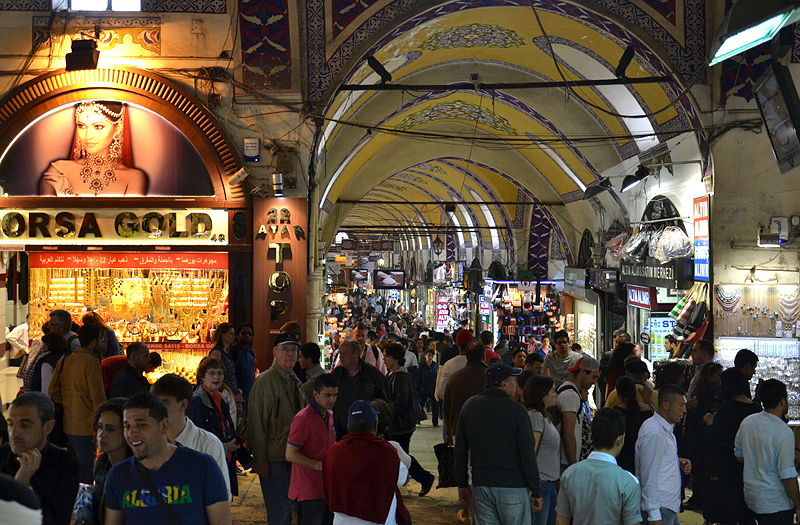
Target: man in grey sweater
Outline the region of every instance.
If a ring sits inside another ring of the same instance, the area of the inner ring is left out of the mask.
[[[472,505],[477,523],[489,525],[530,525],[532,512],[542,509],[541,490],[535,452],[534,436],[525,408],[511,398],[517,388],[515,377],[522,373],[522,369],[513,368],[501,361],[489,366],[486,371],[486,390],[467,400],[459,415],[455,441],[454,473],[459,487],[459,502],[465,505]],[[472,489],[468,482],[467,465],[469,459],[472,470]]]

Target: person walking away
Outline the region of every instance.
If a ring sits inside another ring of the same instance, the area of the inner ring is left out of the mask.
[[[615,389],[617,402],[613,407],[625,418],[625,442],[621,450],[616,456],[617,465],[635,476],[635,446],[641,425],[654,414],[654,406],[637,401],[636,385],[631,377],[623,376],[617,380]]]
[[[229,500],[232,498],[230,476],[226,452],[226,448],[221,439],[207,430],[198,427],[186,414],[189,404],[193,397],[192,387],[188,380],[175,374],[166,374],[155,382],[151,388],[151,393],[160,399],[167,409],[169,426],[167,432],[168,442],[175,444],[179,444],[201,453],[208,454],[214,459],[221,471],[225,482]]]
[[[678,515],[681,509],[681,472],[688,475],[691,471],[692,465],[689,459],[679,458],[677,443],[673,430],[674,425],[680,421],[686,412],[686,399],[684,390],[675,384],[665,384],[660,388],[658,399],[659,405],[655,414],[643,423],[640,429],[635,448],[635,465],[636,475],[640,482],[642,494],[643,523],[666,525],[679,525],[680,521]]]
[[[74,454],[52,444],[47,439],[55,424],[55,407],[46,394],[38,392],[25,392],[11,402],[8,413],[9,442],[0,445],[0,472],[13,477],[27,486],[36,494],[42,503],[43,525],[70,525],[72,510],[78,490],[79,482],[79,466]]]
[[[29,385],[26,391],[34,391],[46,393],[49,391],[49,385],[52,379],[54,371],[59,360],[68,353],[67,343],[61,335],[52,332],[42,336],[40,350],[41,352],[34,366],[34,371]]]
[[[498,361],[486,369],[486,389],[481,393],[468,399],[461,411],[456,430],[454,457],[454,474],[458,485],[459,503],[472,507],[476,523],[483,525],[531,525],[531,511],[540,511],[543,503],[532,428],[525,407],[511,399],[517,388],[515,377],[523,372]],[[468,481],[468,460],[471,464],[472,489]]]
[[[769,379],[761,384],[759,394],[764,410],[759,413],[748,416],[743,420],[736,435],[734,454],[744,462],[744,498],[748,508],[753,512],[759,525],[791,525],[796,519],[800,521],[800,492],[795,465],[795,441],[794,434],[785,421],[789,406],[786,384],[774,379]]]
[[[276,344],[273,350],[274,362],[270,369],[260,374],[253,385],[248,404],[248,442],[256,465],[252,468],[259,476],[267,514],[267,520],[270,525],[290,525],[292,517],[291,502],[288,495],[292,465],[286,459],[286,444],[292,420],[297,413],[308,404],[302,390],[300,381],[293,372],[299,346],[291,334],[281,334],[276,339]]]
[[[378,422],[377,412],[372,404],[363,400],[356,400],[348,409],[348,433],[338,442],[333,445],[323,459],[322,465],[324,490],[328,507],[334,514],[334,525],[358,524],[363,525],[408,525],[411,521],[398,487],[404,484],[408,475],[407,467],[401,462],[397,452],[389,443],[376,435]]]
[[[537,464],[539,471],[543,502],[542,509],[534,513],[532,525],[554,525],[556,521],[556,503],[558,494],[556,486],[560,479],[560,441],[559,426],[553,423],[548,409],[555,407],[557,394],[554,382],[550,377],[541,375],[534,375],[527,382],[524,389],[523,395],[535,441]]]
[[[80,466],[79,477],[82,483],[91,483],[93,466],[96,454],[93,438],[94,432],[91,422],[96,411],[106,398],[103,388],[100,360],[100,356],[104,353],[107,340],[105,332],[99,325],[87,324],[79,329],[80,348],[61,358],[57,364],[48,392],[54,403],[62,403],[64,416],[63,429],[70,444],[77,454]]]
[[[558,516],[556,525],[638,525],[641,521],[641,489],[636,477],[618,466],[615,459],[621,450],[626,439],[624,417],[619,411],[605,408],[598,410],[592,422],[592,438],[594,450],[587,459],[571,466],[563,473],[556,511]]]
[[[75,333],[72,329],[73,322],[70,314],[68,311],[61,309],[50,311],[49,318],[49,322],[50,330],[63,336],[67,342],[70,351],[76,351],[81,345],[78,334]]]
[[[391,430],[391,435],[400,445],[405,452],[409,453],[411,436],[416,429],[417,417],[411,375],[405,370],[405,348],[399,343],[390,343],[386,348],[384,359],[389,375],[388,377],[393,415]],[[435,476],[423,468],[412,456],[412,464],[409,474],[421,484],[420,496],[424,496],[431,490]]]
[[[452,444],[454,440],[456,428],[459,416],[465,402],[471,397],[484,391],[486,387],[486,381],[485,346],[479,341],[472,341],[466,348],[467,363],[464,367],[453,374],[447,384],[442,405],[442,415],[446,430],[446,442]]]
[[[106,525],[151,525],[172,523],[165,513],[164,507],[168,508],[180,524],[232,525],[232,519],[228,494],[221,471],[212,457],[183,446],[177,446],[168,442],[167,434],[169,425],[167,409],[157,397],[148,392],[140,392],[133,395],[125,404],[123,421],[126,439],[134,455],[113,466],[108,474],[106,485]],[[152,489],[158,490],[158,494],[154,497]],[[159,497],[166,505],[159,504]]]
[[[579,353],[571,351],[569,347],[569,336],[566,331],[562,331],[555,332],[554,339],[554,351],[549,352],[544,359],[543,370],[543,374],[553,378],[557,389],[560,387],[563,382],[569,380],[571,374],[568,369],[575,365],[581,357]]]
[[[309,405],[296,414],[292,420],[286,446],[286,460],[292,463],[292,472],[289,489],[289,498],[297,503],[297,525],[333,525],[333,515],[327,507],[323,483],[322,462],[325,455],[335,442],[335,435],[332,410],[337,398],[338,388],[331,374],[325,373],[315,377],[314,387]]]
[[[116,375],[112,381],[108,391],[108,398],[127,398],[137,392],[142,392],[149,391],[151,385],[144,374],[148,369],[150,365],[150,353],[146,344],[139,342],[133,342],[127,345],[126,351],[127,361],[125,365]]]
[[[734,454],[734,440],[742,421],[748,416],[761,411],[760,405],[750,399],[750,385],[741,369],[734,367],[722,372],[719,392],[720,406],[714,415],[708,434],[706,472],[706,492],[714,497],[704,498],[703,518],[710,523],[754,525],[755,521],[744,500],[743,476],[743,464],[737,460]]]
[[[702,369],[693,399],[697,402],[691,410],[687,409],[687,413],[684,423],[689,454],[693,465],[691,480],[692,495],[685,504],[686,509],[697,510],[702,510],[706,496],[704,484],[705,479],[707,431],[706,415],[714,413],[717,402],[717,393],[723,368],[720,363],[710,362]]]

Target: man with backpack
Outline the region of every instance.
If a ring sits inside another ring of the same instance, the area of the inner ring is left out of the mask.
[[[570,380],[564,382],[557,390],[558,396],[557,407],[561,414],[562,455],[561,460],[562,470],[571,465],[587,457],[592,450],[591,433],[591,414],[588,402],[588,392],[591,386],[595,385],[600,375],[600,363],[592,357],[584,356],[574,365],[567,369],[572,375]]]

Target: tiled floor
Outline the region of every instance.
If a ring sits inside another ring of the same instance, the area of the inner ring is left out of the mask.
[[[460,507],[457,503],[457,489],[453,488],[436,489],[434,483],[434,489],[424,498],[417,497],[421,485],[411,479],[406,487],[401,490],[406,504],[410,511],[414,525],[457,525],[456,513]],[[258,479],[256,475],[239,476],[240,495],[234,498],[233,507],[233,524],[266,523],[265,510]],[[438,466],[432,446],[442,441],[441,428],[433,428],[429,418],[413,435],[411,443],[411,453],[423,467],[435,474]],[[679,516],[683,525],[701,525],[704,521],[698,513],[686,511]]]

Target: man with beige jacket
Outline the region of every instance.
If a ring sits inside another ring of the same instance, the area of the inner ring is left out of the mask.
[[[276,339],[273,351],[274,362],[270,369],[259,375],[252,388],[248,400],[248,446],[257,465],[253,469],[259,476],[267,514],[267,520],[270,525],[290,525],[292,517],[292,506],[288,496],[291,471],[291,463],[286,460],[286,448],[291,422],[295,415],[308,404],[299,380],[292,371],[297,360],[299,345],[290,334],[280,334]]]
[[[105,353],[107,345],[106,331],[98,325],[88,323],[79,329],[80,347],[59,360],[53,373],[48,392],[54,403],[63,404],[63,430],[72,446],[76,450],[80,466],[79,479],[81,483],[92,484],[93,465],[96,453],[93,441],[94,431],[92,423],[96,409],[106,400],[101,371],[100,358]]]

